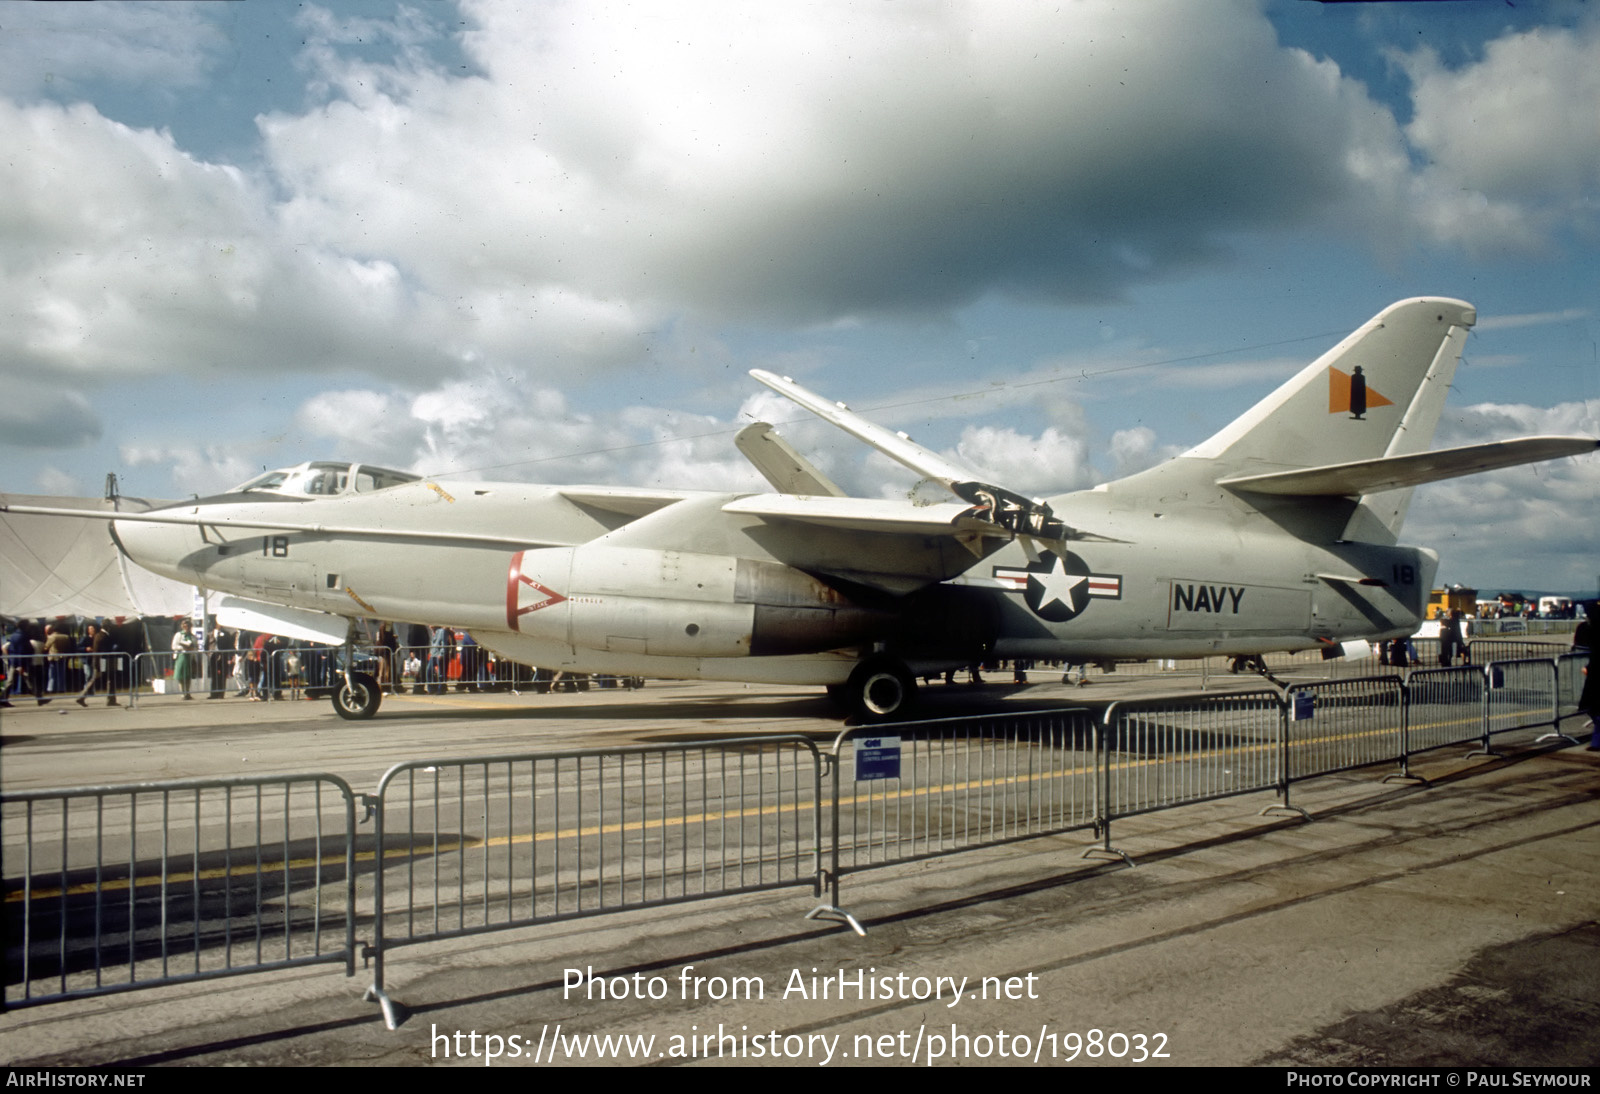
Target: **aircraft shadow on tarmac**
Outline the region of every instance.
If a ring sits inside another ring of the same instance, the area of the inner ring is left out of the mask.
[[[449,707],[451,720],[560,719],[625,722],[632,720],[698,719],[713,721],[758,717],[828,720],[842,726],[854,724],[829,698],[813,690],[793,694],[745,694],[737,691],[711,697],[703,695],[684,696],[638,693],[637,701],[597,703],[585,700],[580,693],[536,697],[536,706],[499,706],[473,709]],[[979,714],[1010,714],[1056,710],[1085,704],[1057,695],[1027,695],[1031,685],[992,684],[974,686],[954,685],[929,693],[936,696],[897,720],[936,719]],[[441,707],[406,705],[404,696],[385,705],[381,716],[385,719],[439,719]],[[470,694],[451,692],[449,698],[468,699]]]
[[[10,995],[23,984],[24,939],[28,950],[27,977],[37,991],[58,992],[62,977],[89,976],[103,968],[105,983],[210,973],[340,952],[350,911],[345,900],[346,865],[341,838],[272,841],[257,862],[253,847],[170,857],[164,886],[160,859],[144,857],[63,871],[56,869],[6,879],[0,930],[5,939],[4,978]],[[389,838],[382,860],[386,870],[428,861],[438,846],[454,850],[464,838],[441,831],[438,842],[408,846],[403,835]],[[357,836],[354,855],[358,894],[355,928],[371,924],[369,882],[378,861],[373,836]]]

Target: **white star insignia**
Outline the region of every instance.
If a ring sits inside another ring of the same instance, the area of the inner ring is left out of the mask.
[[[1040,582],[1043,589],[1036,609],[1042,611],[1047,609],[1053,604],[1060,603],[1070,611],[1074,611],[1072,591],[1087,580],[1089,575],[1067,574],[1064,560],[1057,557],[1051,570],[1045,573],[1035,573],[1031,575]]]

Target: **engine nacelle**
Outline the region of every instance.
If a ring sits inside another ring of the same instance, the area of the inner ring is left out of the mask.
[[[512,557],[507,580],[506,621],[510,630],[580,648],[668,656],[703,657],[767,656],[821,652],[864,642],[888,629],[895,615],[863,607],[809,575],[775,562],[656,549],[588,545],[523,551]]]

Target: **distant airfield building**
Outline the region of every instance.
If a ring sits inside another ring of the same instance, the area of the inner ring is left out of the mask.
[[[1458,584],[1431,590],[1425,618],[1430,620],[1448,617],[1451,612],[1459,610],[1465,615],[1478,615],[1477,589],[1463,586]]]

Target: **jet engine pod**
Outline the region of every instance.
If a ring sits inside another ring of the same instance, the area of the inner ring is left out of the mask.
[[[736,599],[755,604],[752,654],[766,656],[814,653],[867,643],[885,635],[899,618],[896,611],[864,606],[838,590],[801,571],[779,563],[741,558],[736,565]]]
[[[775,562],[687,552],[593,544],[575,548],[528,550],[513,557],[508,584],[507,621],[512,630],[560,640],[576,648],[689,657],[775,656],[818,652],[859,644],[888,630],[895,613],[866,608],[805,573]]]
[[[588,545],[573,549],[569,599],[570,641],[574,647],[681,657],[738,657],[749,655],[753,621],[753,606],[735,603],[733,593],[735,561],[729,557],[640,548]]]

